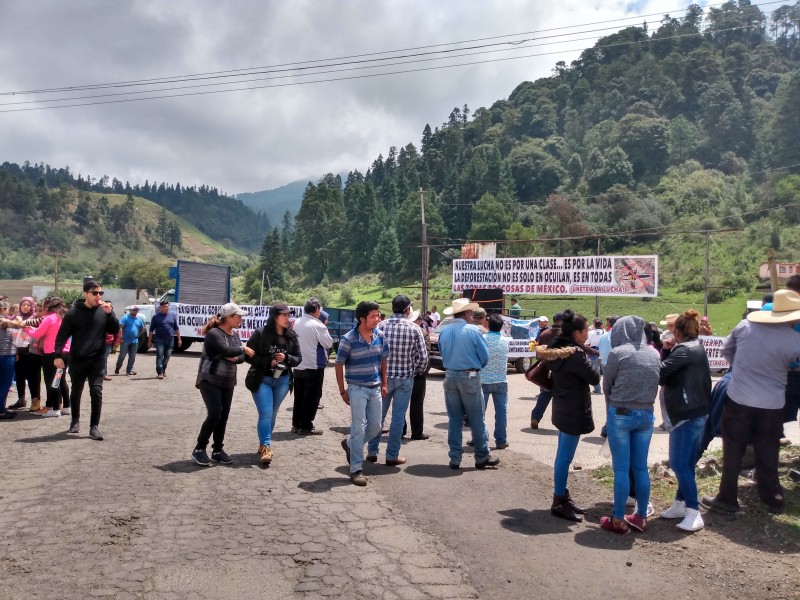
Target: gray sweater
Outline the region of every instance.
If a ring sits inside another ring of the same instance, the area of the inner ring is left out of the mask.
[[[608,406],[635,409],[653,410],[655,399],[658,391],[660,368],[660,358],[658,352],[647,345],[644,333],[644,322],[640,317],[629,316],[618,319],[611,331],[611,343],[612,349],[607,362],[603,369],[603,389]]]

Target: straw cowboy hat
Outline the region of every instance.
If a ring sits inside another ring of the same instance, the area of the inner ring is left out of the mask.
[[[800,294],[790,290],[777,290],[774,295],[771,311],[755,311],[748,314],[746,318],[750,321],[758,323],[786,323],[800,320]]]
[[[471,302],[466,298],[458,298],[452,302],[451,307],[448,307],[443,310],[444,315],[455,315],[467,311],[473,311],[479,308],[479,303]]]
[[[680,315],[678,314],[667,314],[664,320],[660,321],[660,325],[667,325],[670,323],[674,323]]]

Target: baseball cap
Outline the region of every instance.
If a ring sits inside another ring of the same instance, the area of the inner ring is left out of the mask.
[[[233,315],[237,315],[246,316],[248,313],[244,311],[235,303],[228,303],[220,307],[218,314],[220,318],[228,317]]]
[[[270,310],[270,317],[274,317],[273,318],[279,314],[290,314],[291,311],[287,305],[281,303],[273,304]]]
[[[547,316],[541,315],[543,316],[538,317],[538,321],[541,322],[545,322],[545,323],[549,322],[549,320]]]

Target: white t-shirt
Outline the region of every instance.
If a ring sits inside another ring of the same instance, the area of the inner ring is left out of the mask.
[[[605,331],[602,329],[598,329],[590,329],[587,340],[587,345],[591,347],[598,347],[600,338],[604,335]]]
[[[434,328],[438,325],[441,320],[440,314],[438,312],[434,312],[430,315],[433,322]]]

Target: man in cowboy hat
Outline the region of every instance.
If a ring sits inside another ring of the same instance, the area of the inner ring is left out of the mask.
[[[484,420],[484,409],[480,379],[480,370],[488,363],[488,350],[480,331],[472,322],[474,312],[479,306],[465,298],[459,298],[444,310],[444,314],[453,316],[453,323],[443,329],[440,334],[438,343],[446,373],[444,383],[445,403],[449,419],[448,436],[450,469],[459,469],[463,452],[462,441],[462,423],[465,416],[468,418],[474,443],[475,465],[477,469],[483,469],[489,466],[497,466],[499,459],[489,454],[488,442]]]
[[[772,513],[781,513],[784,507],[784,494],[778,476],[779,445],[789,365],[800,357],[800,339],[793,327],[800,322],[800,294],[789,290],[780,290],[775,293],[772,311],[753,311],[732,331],[723,344],[722,355],[733,367],[722,417],[723,469],[718,495],[702,497],[702,504],[712,510],[727,513],[738,512],[738,477],[744,452],[751,441],[754,449],[758,495]]]

